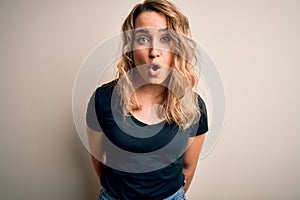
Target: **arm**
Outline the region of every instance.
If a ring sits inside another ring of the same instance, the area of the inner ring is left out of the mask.
[[[92,163],[98,177],[98,179],[100,179],[102,172],[103,167],[103,163],[102,163],[92,155],[91,156]]]
[[[98,132],[93,130],[87,126],[86,128],[87,132],[88,140],[90,151],[92,163],[98,177],[100,179],[102,172],[103,167],[105,162],[105,153],[102,147],[103,140],[104,134],[103,132]]]
[[[183,173],[184,173],[186,182],[184,188],[184,190],[186,193],[192,181],[193,176],[196,169],[197,164],[201,149],[203,145],[205,137],[205,134],[203,134],[198,136],[192,137],[190,137],[188,141],[188,147],[184,154],[184,158]]]

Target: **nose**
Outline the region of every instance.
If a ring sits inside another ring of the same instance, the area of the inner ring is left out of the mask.
[[[158,48],[152,47],[149,49],[149,58],[154,59],[152,58],[160,57],[160,50]]]
[[[149,49],[149,58],[153,59],[154,58],[159,57],[161,53],[159,46],[160,44],[159,45],[159,41],[155,36],[151,42],[151,45]]]

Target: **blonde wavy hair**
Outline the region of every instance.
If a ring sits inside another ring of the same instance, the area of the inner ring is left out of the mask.
[[[174,122],[179,125],[184,129],[188,128],[190,126],[200,118],[200,109],[198,105],[198,95],[193,90],[198,86],[199,77],[191,62],[196,60],[196,45],[191,38],[190,33],[189,22],[186,16],[183,15],[175,5],[165,0],[145,0],[144,2],[135,6],[125,20],[122,26],[122,53],[121,58],[117,66],[118,68],[117,78],[123,81],[118,81],[118,85],[124,117],[131,110],[135,111],[140,109],[143,107],[139,103],[137,98],[134,93],[135,89],[132,80],[128,74],[135,66],[133,59],[133,52],[132,48],[133,38],[133,31],[135,28],[135,20],[141,12],[152,11],[161,13],[166,16],[168,29],[171,37],[175,44],[175,48],[173,56],[173,60],[171,65],[172,71],[171,75],[169,76],[168,85],[164,90],[163,97],[162,106],[164,110],[163,115],[168,123]]]

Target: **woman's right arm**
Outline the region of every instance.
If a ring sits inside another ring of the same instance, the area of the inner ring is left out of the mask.
[[[103,143],[104,133],[95,131],[87,126],[86,128],[87,132],[89,147],[90,152],[91,156],[92,163],[98,177],[100,179],[105,161],[105,152],[102,145]]]
[[[102,173],[103,166],[103,163],[102,163],[92,155],[91,154],[91,158],[93,166],[99,179],[99,181]]]

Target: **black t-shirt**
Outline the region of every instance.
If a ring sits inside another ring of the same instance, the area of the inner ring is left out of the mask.
[[[117,79],[98,88],[92,96],[88,105],[86,118],[88,126],[92,129],[99,132],[104,132],[105,137],[102,145],[106,153],[106,162],[100,180],[102,186],[116,198],[124,200],[157,199],[163,199],[175,193],[184,183],[184,176],[182,172],[183,160],[183,154],[185,150],[188,138],[202,134],[208,131],[206,106],[204,102],[198,94],[198,102],[201,112],[201,116],[199,121],[188,128],[184,130],[175,123],[168,123],[165,121],[152,125],[148,125],[140,121],[130,114],[124,117],[119,101],[120,97],[116,88]]]

